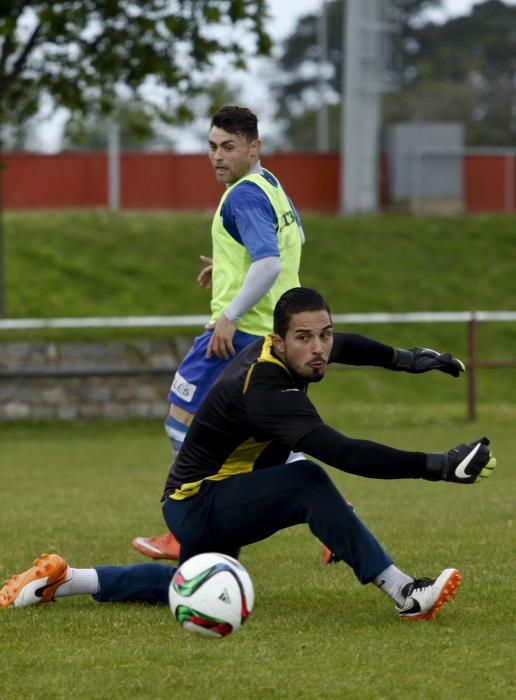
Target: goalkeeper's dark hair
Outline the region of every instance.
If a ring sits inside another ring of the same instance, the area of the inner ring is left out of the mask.
[[[328,304],[320,293],[312,288],[302,287],[297,287],[284,292],[276,304],[273,317],[274,323],[274,332],[282,338],[285,338],[290,322],[292,316],[299,313],[325,310],[331,318],[331,312]]]
[[[243,135],[248,141],[252,141],[258,138],[258,121],[256,115],[250,110],[246,108],[233,105],[228,105],[221,108],[217,113],[213,115],[211,122],[211,127],[217,127],[232,134]]]

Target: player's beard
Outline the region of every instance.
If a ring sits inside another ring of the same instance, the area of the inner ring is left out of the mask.
[[[320,381],[324,378],[327,365],[325,364],[320,368],[312,368],[307,364],[299,366],[294,363],[289,362],[288,353],[285,353],[285,363],[289,370],[304,383],[316,383]]]
[[[320,369],[313,370],[315,369],[310,368],[312,371],[312,375],[308,377],[305,377],[305,381],[309,382],[310,383],[316,383],[320,381],[324,378],[325,374],[326,366],[325,366]]]

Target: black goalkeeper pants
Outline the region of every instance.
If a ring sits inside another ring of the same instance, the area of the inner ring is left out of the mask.
[[[370,582],[393,561],[346,502],[323,468],[309,460],[301,460],[227,478],[220,481],[204,481],[198,494],[182,501],[167,498],[162,506],[166,523],[181,544],[180,563],[196,554],[214,551],[237,557],[239,550],[246,545],[263,540],[280,530],[306,522],[314,535],[331,549],[337,558],[350,565],[361,584]]]

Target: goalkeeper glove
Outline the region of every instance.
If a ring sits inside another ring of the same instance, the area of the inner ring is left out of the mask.
[[[451,449],[446,453],[430,453],[427,458],[425,478],[429,480],[443,480],[457,483],[468,484],[473,483],[479,478],[487,478],[496,466],[496,460],[492,455],[489,447],[489,440],[485,437],[468,444],[462,444]]]
[[[399,371],[405,371],[411,373],[423,373],[435,369],[456,377],[465,370],[465,366],[461,361],[453,357],[449,352],[441,354],[432,349],[415,347],[408,350],[396,348],[391,366],[392,369]]]

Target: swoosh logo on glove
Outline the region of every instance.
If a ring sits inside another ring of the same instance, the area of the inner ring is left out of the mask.
[[[455,476],[459,479],[463,479],[470,478],[472,474],[467,474],[465,470],[472,460],[478,451],[482,443],[480,441],[458,465],[455,470]]]

